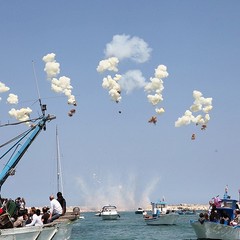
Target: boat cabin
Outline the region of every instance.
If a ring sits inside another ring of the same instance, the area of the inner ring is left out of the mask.
[[[153,202],[151,202],[152,210],[152,215],[154,216],[158,216],[162,213],[167,213],[167,203],[164,201],[160,201],[155,203]]]
[[[231,220],[234,218],[234,210],[239,208],[237,202],[238,202],[237,200],[229,199],[221,199],[221,206],[216,208],[217,211],[220,216],[224,216],[222,215],[227,214]]]
[[[102,212],[109,212],[116,211],[117,210],[116,206],[108,205],[109,206],[105,206],[102,208]]]

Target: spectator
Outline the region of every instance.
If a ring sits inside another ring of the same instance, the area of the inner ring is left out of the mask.
[[[25,226],[41,226],[43,225],[43,221],[42,223],[40,212],[41,213],[39,209],[31,208],[31,210],[30,210],[32,215],[32,219],[31,223],[30,223]]]
[[[64,197],[63,197],[61,192],[58,192],[57,195],[57,199],[60,204],[61,204],[62,210],[62,215],[65,215],[66,211],[66,201]]]
[[[42,218],[43,224],[47,224],[48,222],[48,220],[50,216],[49,212],[49,208],[47,207],[43,207],[42,210],[42,214],[43,212]]]
[[[50,201],[50,215],[49,220],[50,222],[54,221],[54,220],[59,218],[62,214],[62,208],[60,203],[55,199],[53,195],[52,195],[49,197]]]

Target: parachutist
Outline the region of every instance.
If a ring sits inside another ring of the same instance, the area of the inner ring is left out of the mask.
[[[121,111],[118,111],[119,114],[121,114]]]
[[[207,126],[204,124],[203,126],[202,124],[201,130],[206,130]]]
[[[156,126],[157,118],[156,116],[152,116],[149,120],[148,122],[151,123],[155,124]]]

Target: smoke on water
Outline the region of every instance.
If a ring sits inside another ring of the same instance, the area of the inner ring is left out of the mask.
[[[135,175],[130,175],[127,177],[127,181],[121,182],[113,181],[117,177],[107,175],[107,179],[100,179],[94,172],[88,181],[84,178],[78,177],[76,181],[78,186],[81,192],[79,193],[81,197],[81,205],[82,209],[88,210],[92,210],[96,211],[101,209],[105,205],[116,205],[119,210],[134,210],[137,206],[141,207],[146,208],[148,207],[152,199],[151,195],[155,190],[160,181],[160,177],[150,179],[148,183],[145,182],[144,186],[138,185],[139,181],[138,177]]]

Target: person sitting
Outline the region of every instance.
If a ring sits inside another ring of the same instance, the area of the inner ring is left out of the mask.
[[[57,195],[57,199],[61,205],[62,207],[62,215],[65,215],[66,211],[66,201],[64,197],[63,197],[61,192],[58,192]]]
[[[230,223],[231,226],[235,226],[240,225],[240,210],[239,209],[235,209],[234,214],[234,218]]]
[[[55,199],[53,195],[52,195],[49,197],[50,201],[50,211],[49,222],[51,222],[57,219],[62,215],[62,210],[63,212],[61,204]]]
[[[31,208],[31,210],[30,210],[32,215],[32,219],[31,223],[25,225],[28,227],[29,226],[41,226],[43,225],[43,221],[42,223],[40,212],[41,213],[39,209]]]
[[[13,224],[13,227],[21,227],[25,226],[26,222],[28,218],[27,212],[26,212],[22,214],[19,215],[21,216],[18,216],[16,220]]]
[[[218,222],[219,220],[219,214],[218,213],[215,205],[213,205],[213,206],[210,213],[209,220],[212,222]]]
[[[201,212],[199,215],[198,221],[202,224],[203,224],[205,220],[204,213]]]
[[[49,208],[47,207],[43,207],[42,210],[42,214],[43,212],[42,217],[43,224],[47,224],[48,222],[48,220],[50,216],[49,212]]]
[[[226,212],[224,212],[223,211],[222,216],[220,219],[220,223],[222,224],[229,225],[230,223],[230,219]]]

